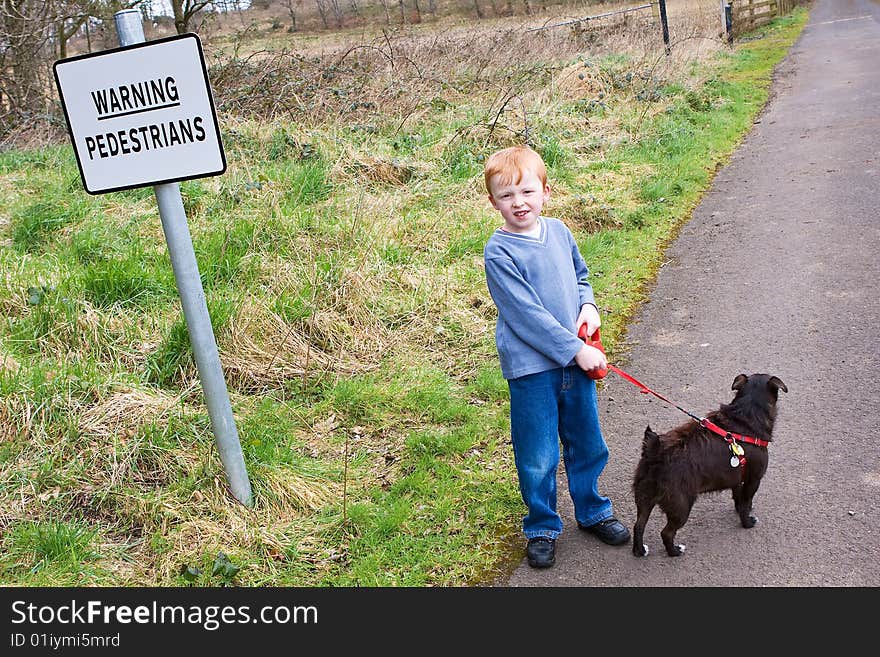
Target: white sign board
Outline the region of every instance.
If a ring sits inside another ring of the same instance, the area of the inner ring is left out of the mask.
[[[85,189],[94,194],[221,174],[226,170],[226,163],[200,42],[195,34],[187,34],[126,47],[55,61],[54,73]]]

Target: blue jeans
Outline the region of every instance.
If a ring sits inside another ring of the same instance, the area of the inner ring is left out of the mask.
[[[537,373],[509,380],[511,435],[521,494],[529,513],[523,518],[523,532],[527,538],[542,536],[556,538],[562,531],[563,523],[556,510],[557,496],[556,477],[560,458],[559,443],[561,438],[568,487],[574,506],[576,520],[586,527],[612,516],[612,503],[598,492],[598,479],[608,460],[608,450],[599,426],[596,384],[578,366],[572,366]]]

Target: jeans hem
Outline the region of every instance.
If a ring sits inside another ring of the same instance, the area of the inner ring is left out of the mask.
[[[586,521],[576,520],[580,526],[588,527],[608,519],[614,517],[613,511],[614,510],[610,509],[604,512],[601,512],[592,518]]]
[[[530,539],[540,537],[548,538],[554,540],[558,538],[560,532],[552,530],[541,530],[537,531],[524,532],[526,539]]]

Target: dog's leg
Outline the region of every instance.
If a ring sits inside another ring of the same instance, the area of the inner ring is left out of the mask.
[[[668,500],[665,504],[660,504],[667,518],[667,524],[660,533],[664,545],[667,551],[668,555],[673,557],[680,556],[685,550],[685,544],[675,544],[675,537],[677,532],[687,521],[691,509],[696,497],[688,497],[678,494]]]
[[[637,513],[637,519],[633,529],[633,539],[632,550],[634,555],[639,557],[646,556],[649,551],[647,544],[644,543],[644,531],[650,515],[654,507],[654,501],[646,495],[637,493],[636,497]]]
[[[753,506],[753,498],[759,486],[760,479],[748,479],[740,486],[733,489],[733,496],[735,507],[740,519],[742,527],[747,528],[755,527],[758,521],[757,517],[751,514]]]

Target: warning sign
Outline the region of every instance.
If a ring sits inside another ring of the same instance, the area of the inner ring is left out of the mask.
[[[200,41],[193,33],[116,49],[55,61],[54,73],[85,189],[92,194],[222,174],[227,167]]]

